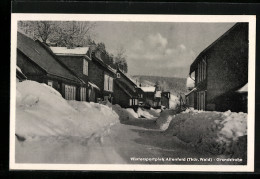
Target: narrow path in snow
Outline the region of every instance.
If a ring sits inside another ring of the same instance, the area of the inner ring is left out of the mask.
[[[88,159],[87,163],[106,163],[119,164],[123,163],[132,164],[200,164],[204,165],[209,164],[220,164],[217,162],[208,162],[194,161],[190,162],[182,161],[156,161],[152,158],[162,159],[173,158],[185,158],[187,161],[187,158],[202,158],[217,157],[208,154],[204,154],[198,153],[195,149],[190,147],[176,137],[172,136],[166,136],[163,132],[159,130],[154,120],[136,119],[134,120],[130,120],[119,123],[111,127],[111,129],[102,137],[98,137],[94,140],[89,141],[88,146]],[[150,161],[146,159],[152,159]],[[145,159],[142,161],[140,160]]]

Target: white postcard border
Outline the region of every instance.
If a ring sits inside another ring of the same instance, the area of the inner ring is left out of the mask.
[[[255,51],[256,29],[256,15],[138,15],[106,14],[43,14],[21,13],[12,13],[11,18],[11,58],[10,97],[10,141],[9,166],[10,170],[90,170],[135,171],[194,171],[201,172],[199,171],[213,172],[217,171],[226,172],[254,172],[254,152],[255,116]],[[137,22],[187,22],[196,23],[200,22],[205,23],[213,22],[217,23],[242,22],[249,22],[249,60],[248,71],[249,75],[248,83],[249,87],[248,96],[248,142],[247,161],[247,165],[152,165],[108,164],[28,164],[30,163],[25,164],[15,163],[15,119],[16,87],[16,58],[17,36],[17,22],[21,20],[40,20],[63,21],[114,21]]]

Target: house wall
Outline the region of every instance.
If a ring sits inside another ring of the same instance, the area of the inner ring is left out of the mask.
[[[194,101],[195,97],[195,93],[193,92],[191,93],[185,97],[186,99],[186,104],[188,107],[192,107],[195,108],[195,99]]]
[[[207,58],[207,109],[212,110],[217,107],[214,104],[214,98],[226,92],[244,85],[248,80],[248,23],[243,23],[234,28],[230,33],[216,43],[206,54]]]
[[[129,107],[129,103],[130,97],[122,90],[120,88],[115,82],[114,84],[114,93],[117,95],[114,95],[114,99],[113,100],[115,104],[119,104],[121,107],[125,108]]]
[[[93,61],[91,61],[88,66],[89,66],[89,80],[95,84],[100,88],[101,92],[103,92],[104,86],[104,71],[100,65]]]
[[[72,56],[59,56],[59,59],[63,61],[62,62],[68,66],[73,72],[77,74],[77,76],[81,78],[81,79],[85,81],[85,83],[88,83],[88,76],[84,74],[83,73],[83,63],[84,57]]]

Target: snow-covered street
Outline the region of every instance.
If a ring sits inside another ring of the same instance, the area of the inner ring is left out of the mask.
[[[134,119],[136,120],[130,120],[122,123],[118,123],[111,127],[106,129],[100,133],[94,134],[89,138],[75,137],[42,137],[41,139],[24,142],[16,141],[16,158],[18,163],[51,163],[102,164],[181,164],[220,164],[219,162],[215,161],[212,162],[208,161],[191,161],[187,163],[187,161],[145,161],[145,159],[150,159],[155,158],[159,160],[163,158],[165,159],[170,158],[195,158],[199,159],[214,158],[225,158],[225,156],[219,156],[200,153],[174,136],[168,136],[160,130],[158,128],[154,120]],[[232,164],[229,162],[222,162],[221,164]]]

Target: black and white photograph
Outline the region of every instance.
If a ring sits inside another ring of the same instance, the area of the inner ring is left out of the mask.
[[[255,66],[255,16],[251,15],[147,15],[49,14],[13,14],[11,30],[11,72],[10,127],[10,169],[51,170],[95,170],[158,171],[242,171],[249,172],[254,170],[254,124]]]

